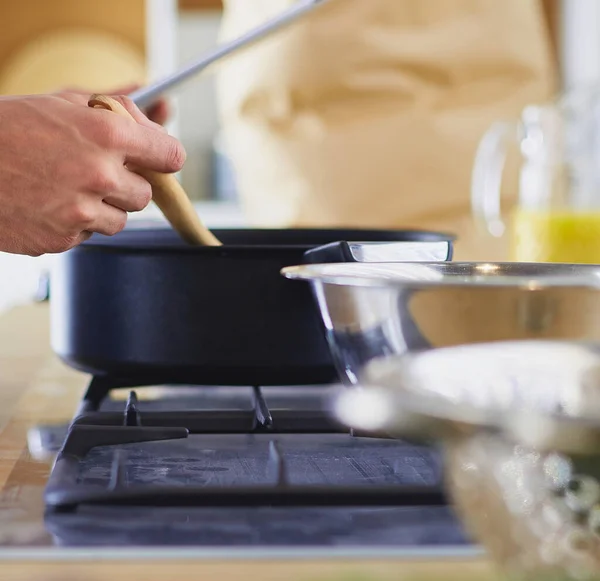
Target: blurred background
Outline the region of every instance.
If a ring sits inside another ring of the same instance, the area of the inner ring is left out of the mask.
[[[180,65],[197,56],[216,44],[222,13],[222,3],[205,0],[109,0],[100,3],[75,0],[25,0],[17,2],[1,2],[0,16],[5,24],[0,40],[0,94],[27,94],[58,90],[68,86],[102,90],[144,83],[173,71]],[[211,78],[194,81],[175,105],[175,118],[169,129],[184,141],[190,155],[188,163],[182,176],[190,195],[197,199],[215,198],[220,195],[213,186],[212,173],[214,144],[218,131],[215,107],[214,83]],[[177,122],[183,116],[185,123]]]
[[[172,71],[217,44],[223,13],[222,0],[106,0],[101,3],[71,0],[1,2],[0,15],[5,26],[0,39],[0,94],[13,94],[51,91],[70,85],[106,89],[157,78]],[[190,196],[198,200],[236,200],[235,188],[223,165],[214,75],[207,74],[194,81],[174,99],[176,116],[170,127],[171,132],[181,138],[189,154],[186,166],[182,172],[182,181]],[[593,0],[544,0],[543,5],[557,53],[565,67],[565,78],[570,82],[592,78],[600,74],[600,6]],[[256,0],[257,7],[265,3]],[[255,0],[244,0],[251,5]]]
[[[552,99],[564,92],[597,85],[600,77],[600,3],[596,0],[528,0],[524,18],[513,8],[503,16],[497,0],[430,0],[416,4],[402,1],[405,10],[383,27],[383,0],[333,0],[331,9],[312,25],[302,25],[284,37],[232,62],[222,75],[207,74],[195,80],[172,99],[174,113],[168,127],[185,145],[189,156],[180,177],[185,188],[209,225],[316,226],[415,227],[449,230],[459,233],[471,248],[482,248],[480,241],[495,242],[489,233],[474,233],[470,189],[475,150],[488,127],[498,120],[516,117],[530,103]],[[216,44],[220,37],[233,36],[293,3],[289,0],[226,0],[225,13],[222,0],[105,0],[101,3],[76,0],[23,0],[0,3],[0,16],[5,29],[0,37],[0,94],[51,92],[69,86],[98,91],[147,82],[168,74]],[[18,283],[29,292],[37,275],[53,258],[48,256],[36,261],[1,255],[0,272],[19,269]],[[487,65],[499,84],[489,84],[478,102],[468,101],[489,75]],[[488,105],[505,82],[509,96],[497,99],[497,109]],[[369,29],[358,43],[354,31],[361,18]],[[485,27],[499,21],[496,40],[504,53],[494,47],[494,38]],[[405,119],[392,129],[388,119],[397,119],[392,107],[397,106]],[[487,258],[508,256],[506,248],[490,248]],[[398,201],[402,197],[422,200],[414,208]],[[521,93],[518,83],[529,75],[534,79]],[[442,62],[450,45],[457,62]],[[137,219],[158,217],[152,206]],[[423,119],[422,102],[434,112]],[[359,112],[362,124],[348,129]],[[395,165],[397,172],[391,180],[385,173]],[[464,257],[477,259],[482,256],[465,250]],[[478,29],[484,33],[465,42]],[[385,148],[398,152],[398,162]],[[364,185],[380,183],[380,191]],[[351,97],[339,98],[343,89]],[[347,170],[354,165],[356,176]]]

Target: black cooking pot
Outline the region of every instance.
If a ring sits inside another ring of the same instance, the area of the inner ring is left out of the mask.
[[[420,231],[334,230],[251,230],[214,230],[223,247],[195,247],[185,244],[173,230],[163,228],[127,229],[112,238],[98,235],[59,257],[50,282],[51,340],[54,351],[70,366],[96,376],[108,376],[133,384],[258,385],[325,384],[336,380],[336,373],[325,338],[322,322],[309,287],[286,279],[279,273],[283,267],[309,262],[439,260],[451,260],[453,237],[447,234]],[[417,242],[421,244],[394,244],[398,242]]]

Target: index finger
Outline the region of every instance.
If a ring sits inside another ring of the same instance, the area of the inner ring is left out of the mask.
[[[176,139],[166,133],[137,124],[133,123],[127,134],[124,146],[125,158],[125,163],[131,163],[137,166],[165,173],[174,173],[181,170],[186,160],[186,152],[182,144]]]
[[[113,102],[108,99],[95,95],[89,102],[90,106],[96,108],[99,114],[108,115],[106,122],[110,128],[108,138],[112,145],[123,150],[125,163],[131,163],[142,168],[155,170],[164,173],[173,173],[178,171],[182,168],[186,158],[185,150],[180,142],[165,132],[140,124],[136,120],[119,101]]]

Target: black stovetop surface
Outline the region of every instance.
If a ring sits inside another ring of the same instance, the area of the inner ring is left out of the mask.
[[[351,434],[328,419],[327,404],[333,388],[265,388],[258,393],[251,388],[166,388],[152,399],[129,397],[129,402],[109,397],[83,408],[68,431],[47,432],[47,448],[63,444],[47,488],[46,526],[59,544],[70,546],[181,546],[241,547],[248,546],[426,547],[470,544],[461,526],[443,497],[441,460],[437,450],[410,445],[395,440]],[[100,441],[112,430],[111,445],[81,445],[91,434]],[[204,430],[197,417],[222,417],[221,425],[206,424]],[[151,431],[150,441],[120,443],[122,437],[146,439]],[[300,424],[286,425],[289,417],[306,418],[306,424]],[[171,425],[173,421],[196,426],[189,430]],[[160,414],[169,411],[165,424],[161,426]],[[168,439],[154,440],[158,430]]]
[[[80,464],[78,484],[108,486],[111,479],[111,469],[114,452],[119,451],[124,457],[123,482],[125,486],[139,485],[232,487],[238,485],[268,485],[277,481],[277,467],[273,457],[272,446],[277,445],[279,453],[286,458],[288,484],[309,485],[316,484],[336,486],[347,485],[369,486],[376,484],[403,485],[411,484],[435,486],[438,482],[437,459],[431,451],[405,447],[400,455],[397,443],[391,440],[375,440],[355,437],[345,434],[279,434],[275,436],[268,434],[229,434],[207,435],[191,434],[188,438],[174,441],[151,442],[93,449]]]

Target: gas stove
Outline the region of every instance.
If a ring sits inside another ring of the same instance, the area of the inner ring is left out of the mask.
[[[471,544],[443,494],[441,457],[437,449],[411,445],[376,434],[353,433],[337,423],[329,411],[330,401],[339,386],[232,387],[228,386],[158,386],[94,377],[69,428],[46,434],[46,448],[58,445],[56,459],[45,490],[45,525],[59,544],[70,546],[117,545],[121,546],[274,547],[383,547],[403,549],[410,547],[463,547]]]

